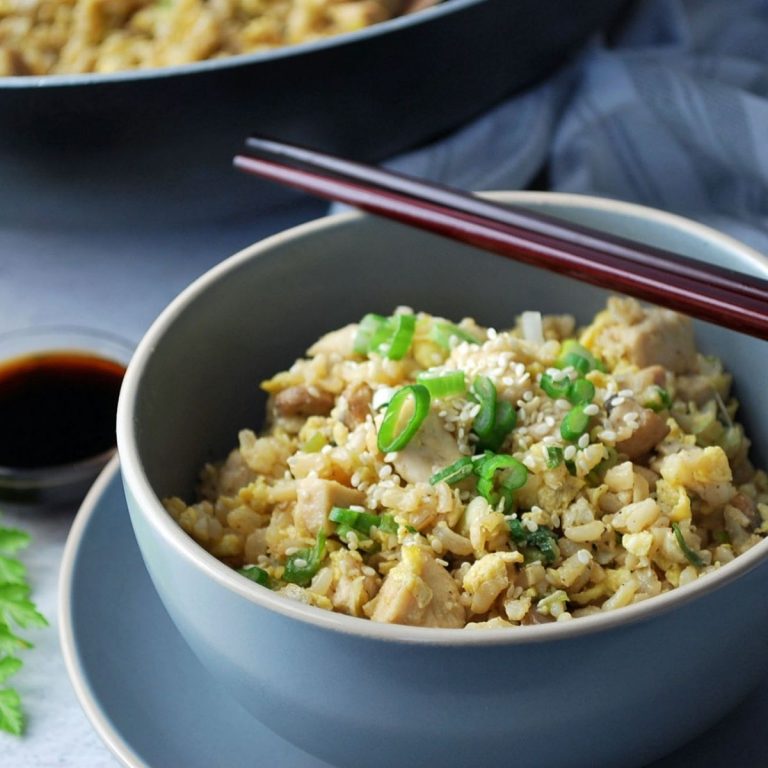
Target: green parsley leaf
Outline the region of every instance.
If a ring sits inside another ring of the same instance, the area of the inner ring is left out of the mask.
[[[6,622],[0,621],[0,653],[10,654],[14,654],[20,649],[28,649],[32,647],[32,644],[15,634]]]
[[[13,625],[23,628],[47,626],[47,622],[30,598],[30,590],[25,566],[11,555],[29,544],[30,536],[21,530],[0,526],[0,589],[0,684],[22,669],[22,662],[16,655],[18,651],[33,648],[32,643],[14,633]],[[24,729],[24,717],[18,692],[11,687],[0,687],[0,730],[20,736]]]
[[[22,666],[22,660],[12,656],[8,656],[0,659],[0,684],[16,673]]]
[[[21,707],[21,701],[19,695],[14,689],[4,688],[0,690],[0,729],[4,730],[14,735],[21,735],[24,728],[24,719]]]
[[[27,533],[16,529],[0,527],[0,551],[8,553],[13,553],[29,545],[30,537]]]
[[[29,599],[29,587],[22,584],[0,584],[0,615],[4,616],[7,623],[14,622],[19,626],[24,628],[48,626],[48,622],[36,609],[35,604]]]
[[[8,584],[21,585],[26,583],[26,568],[21,562],[16,559],[7,557],[0,555],[0,584]]]

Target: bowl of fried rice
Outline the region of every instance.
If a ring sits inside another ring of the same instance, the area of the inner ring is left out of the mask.
[[[562,0],[164,0],[7,0],[0,7],[0,172],[11,181],[0,189],[0,221],[9,226],[128,229],[236,219],[296,199],[271,185],[246,181],[231,169],[231,159],[249,133],[257,132],[374,162],[446,134],[514,92],[547,76],[576,53],[594,33],[614,24],[628,0],[592,0],[576,13]]]
[[[337,766],[514,764],[520,766],[645,766],[711,726],[750,691],[768,667],[768,603],[763,585],[768,569],[768,492],[763,342],[375,217],[349,212],[305,225],[245,249],[195,282],[161,314],[137,350],[126,375],[118,413],[118,443],[132,523],[150,575],[171,616],[203,664],[260,721],[303,749]],[[742,244],[691,221],[634,205],[580,196],[521,192],[496,194],[498,199],[759,275],[768,273],[767,260]]]

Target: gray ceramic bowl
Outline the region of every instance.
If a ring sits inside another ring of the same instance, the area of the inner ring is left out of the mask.
[[[502,765],[543,768],[643,766],[709,727],[759,682],[768,664],[768,540],[704,579],[643,603],[566,623],[479,632],[383,625],[307,607],[250,584],[200,548],[167,516],[158,498],[190,491],[202,462],[226,454],[239,427],[260,423],[263,405],[256,382],[290,364],[322,330],[338,327],[371,311],[386,313],[400,303],[450,317],[474,316],[482,323],[502,327],[522,310],[573,311],[583,321],[605,303],[605,292],[373,217],[347,214],[308,224],[244,250],[197,281],[162,314],[138,348],[126,377],[118,412],[118,442],[132,522],[149,572],[173,620],[206,667],[252,714],[286,739],[338,766],[445,766]],[[768,265],[759,255],[729,238],[680,218],[631,205],[578,196],[511,193],[505,199],[705,259],[766,276]],[[699,346],[721,356],[733,372],[757,463],[766,465],[768,422],[764,384],[768,369],[764,342],[698,323]]]
[[[0,226],[128,227],[213,220],[249,214],[290,199],[277,186],[248,179],[232,170],[231,159],[249,133],[257,132],[370,161],[379,160],[455,128],[510,93],[548,75],[581,47],[592,33],[613,23],[629,0],[591,0],[574,13],[572,0],[448,0],[438,6],[349,34],[270,51],[164,69],[98,74],[0,78],[0,176],[8,182],[0,186]]]

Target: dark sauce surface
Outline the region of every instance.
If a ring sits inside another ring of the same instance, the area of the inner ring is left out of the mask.
[[[88,458],[108,450],[115,445],[115,419],[118,396],[125,369],[121,364],[85,353],[70,352],[62,353],[52,352],[10,360],[0,365],[0,466],[31,469],[64,464]]]

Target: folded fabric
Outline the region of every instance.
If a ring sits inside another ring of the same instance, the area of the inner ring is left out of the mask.
[[[546,169],[549,189],[597,195],[636,202],[688,216],[722,230],[768,254],[768,0],[648,0],[639,4],[616,42],[594,41],[578,59],[543,84],[514,96],[444,140],[391,160],[389,166],[412,174],[469,189],[525,188],[542,169]]]

